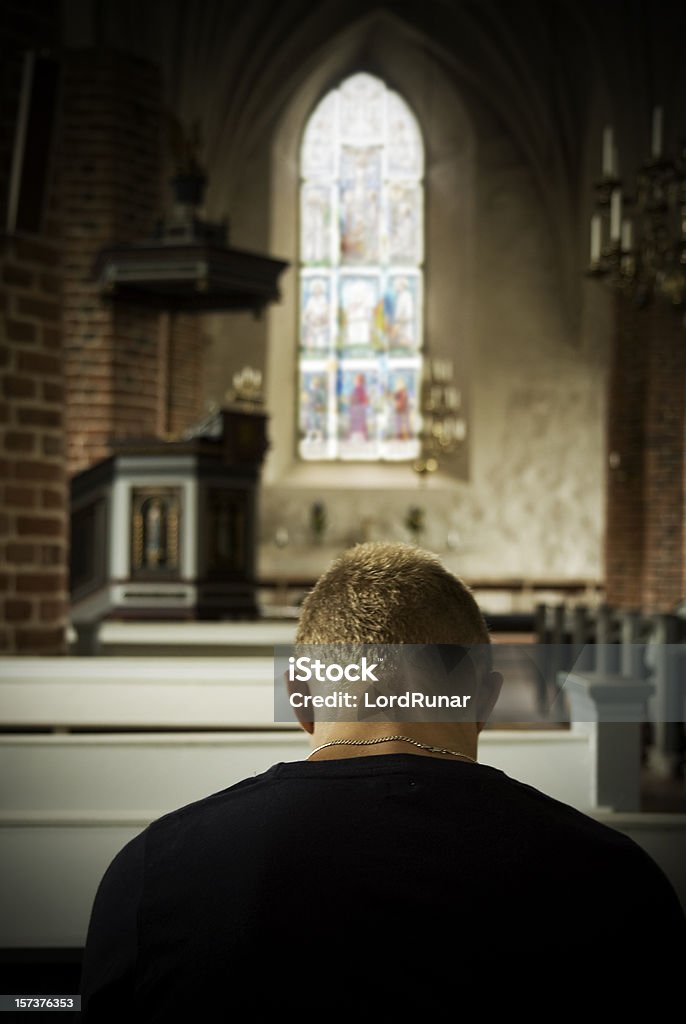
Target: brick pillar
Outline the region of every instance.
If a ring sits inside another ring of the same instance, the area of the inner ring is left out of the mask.
[[[14,653],[64,653],[67,606],[67,539],[66,520],[67,492],[63,432],[63,380],[60,289],[60,279],[56,271],[59,258],[57,246],[16,238],[6,240],[0,257],[5,312],[0,375],[3,395],[0,430],[4,455],[3,463],[2,512],[0,519],[3,543],[4,632],[0,641],[6,651]]]
[[[644,419],[647,365],[645,327],[648,312],[639,311],[619,295],[615,303],[615,325],[608,383],[607,459],[605,559],[606,597],[608,604],[620,608],[639,608],[642,603],[642,584],[644,529]]]
[[[60,257],[55,223],[48,217],[37,235],[5,234],[9,177],[15,134],[24,51],[54,47],[59,37],[60,5],[30,0],[3,3],[0,39],[0,447],[0,605],[2,612],[0,628],[0,652],[15,654],[59,654],[64,652],[67,605],[67,489],[63,435],[63,406],[64,392],[61,311]],[[24,167],[23,175],[31,175],[31,166]]]
[[[138,436],[153,436],[157,433],[159,316],[156,312],[115,306],[102,299],[97,285],[91,278],[97,251],[110,244],[140,241],[151,236],[161,212],[161,157],[162,101],[159,71],[147,62],[128,55],[97,50],[68,52],[64,62],[62,142],[59,163],[58,200],[64,227],[64,318],[66,351],[68,467],[73,474],[110,454],[110,440]]]
[[[606,525],[606,590],[608,603],[620,608],[641,608],[647,612],[671,611],[686,594],[685,523],[686,333],[681,318],[662,300],[657,300],[648,308],[639,310],[620,297],[616,306],[616,328],[609,380],[607,446],[608,451]]]
[[[684,444],[686,369],[686,332],[680,316],[665,302],[656,302],[647,313],[647,376],[645,409],[644,500],[644,542],[642,596],[643,607],[650,612],[669,612],[686,595],[683,588],[684,558],[683,540],[684,506]]]

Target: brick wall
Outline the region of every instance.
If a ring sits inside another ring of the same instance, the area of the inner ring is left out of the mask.
[[[35,0],[3,3],[0,42],[0,442],[0,601],[0,649],[3,653],[54,654],[64,653],[67,606],[67,486],[64,453],[63,418],[64,385],[61,322],[61,280],[55,222],[47,219],[40,236],[4,236],[11,164],[24,50],[49,48],[58,42],[60,6]]]
[[[644,463],[644,415],[646,388],[645,312],[640,313],[622,297],[617,296],[615,304],[615,325],[608,381],[607,457],[606,462],[607,484],[605,554],[606,600],[611,605],[623,608],[639,608],[642,603],[642,581],[644,526]]]
[[[646,404],[645,408],[644,499],[645,528],[643,574],[643,606],[650,611],[670,611],[685,595],[683,588],[683,542],[682,531],[685,511],[684,502],[684,412],[686,377],[686,333],[681,318],[667,303],[657,303],[651,308],[648,326]]]
[[[685,596],[684,531],[684,451],[686,364],[686,335],[681,319],[667,304],[659,301],[640,311],[622,298],[616,299],[616,325],[609,379],[607,444],[608,457],[606,523],[606,591],[608,604],[623,608],[642,608],[647,612],[670,611]]]
[[[108,456],[112,439],[159,434],[162,419],[165,432],[182,433],[200,414],[202,337],[200,320],[192,317],[173,317],[165,351],[160,350],[160,314],[111,304],[102,298],[92,274],[97,252],[106,245],[149,238],[161,213],[163,116],[160,75],[152,65],[128,55],[93,50],[63,53],[61,102],[54,172],[44,232],[40,237],[0,238],[0,471],[0,602],[3,610],[0,651],[55,654],[64,651],[68,593],[67,564],[68,475]],[[0,46],[0,211],[4,217],[23,49],[53,44],[58,37],[59,5],[28,2],[8,6]]]
[[[63,653],[67,608],[67,536],[66,525],[67,487],[64,453],[64,417],[59,255],[57,245],[24,238],[5,239],[0,258],[2,324],[0,356],[0,437],[3,451],[0,496],[0,531],[3,568],[0,577],[3,600],[3,624],[0,630],[0,648],[11,653]]]
[[[124,54],[85,50],[66,54],[64,69],[62,128],[57,195],[58,212],[64,224],[64,318],[66,351],[68,467],[72,474],[109,455],[111,439],[155,434],[157,425],[158,313],[116,307],[103,300],[91,271],[98,251],[107,245],[150,238],[161,211],[161,146],[162,108],[160,75],[151,64]]]
[[[171,319],[170,328],[169,374],[170,381],[168,415],[168,430],[174,436],[181,434],[192,424],[201,418],[203,410],[202,403],[202,378],[203,356],[205,343],[202,328],[202,317],[187,315],[176,315]]]

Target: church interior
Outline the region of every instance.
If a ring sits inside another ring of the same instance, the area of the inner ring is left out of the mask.
[[[75,991],[94,889],[114,854],[155,817],[308,749],[298,725],[273,719],[274,647],[293,643],[301,600],[337,556],[360,541],[402,541],[428,549],[471,587],[511,680],[480,740],[480,758],[631,835],[660,863],[686,907],[686,69],[683,59],[686,8],[663,0],[399,0],[252,0],[5,0],[0,28],[0,602],[0,878],[0,991]],[[526,670],[521,652],[529,644],[547,650],[546,678]]]

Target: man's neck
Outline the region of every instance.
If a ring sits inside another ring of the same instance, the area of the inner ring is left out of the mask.
[[[452,723],[399,723],[390,722],[361,727],[356,723],[329,724],[317,727],[312,738],[313,751],[309,760],[327,760],[404,753],[453,760],[475,761],[477,756],[477,733],[476,726]]]

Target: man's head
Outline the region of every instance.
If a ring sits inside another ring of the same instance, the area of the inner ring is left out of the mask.
[[[322,576],[304,601],[296,635],[296,645],[331,649],[332,660],[336,660],[336,648],[343,660],[356,660],[354,655],[360,645],[417,645],[450,645],[473,648],[465,670],[472,664],[474,691],[472,724],[455,722],[431,723],[421,713],[413,726],[403,724],[403,732],[412,727],[414,735],[458,734],[468,743],[475,744],[477,732],[481,729],[497,699],[502,679],[499,674],[491,671],[488,630],[484,618],[467,586],[444,568],[435,555],[407,544],[397,543],[364,543],[351,549],[338,558]],[[355,723],[345,720],[339,721],[334,730],[336,734],[359,735],[360,728],[372,728],[371,724]],[[317,729],[327,737],[337,713],[327,712],[326,720],[318,719]],[[394,664],[390,652],[372,652],[372,659],[381,658],[387,670]],[[308,733],[316,727],[307,714],[297,716]],[[398,661],[396,683],[404,678]]]
[[[296,642],[304,644],[357,643],[370,644],[489,644],[489,636],[487,626],[472,594],[464,583],[445,569],[437,558],[430,553],[403,543],[366,543],[354,547],[339,557],[323,575],[304,601],[298,627]]]

